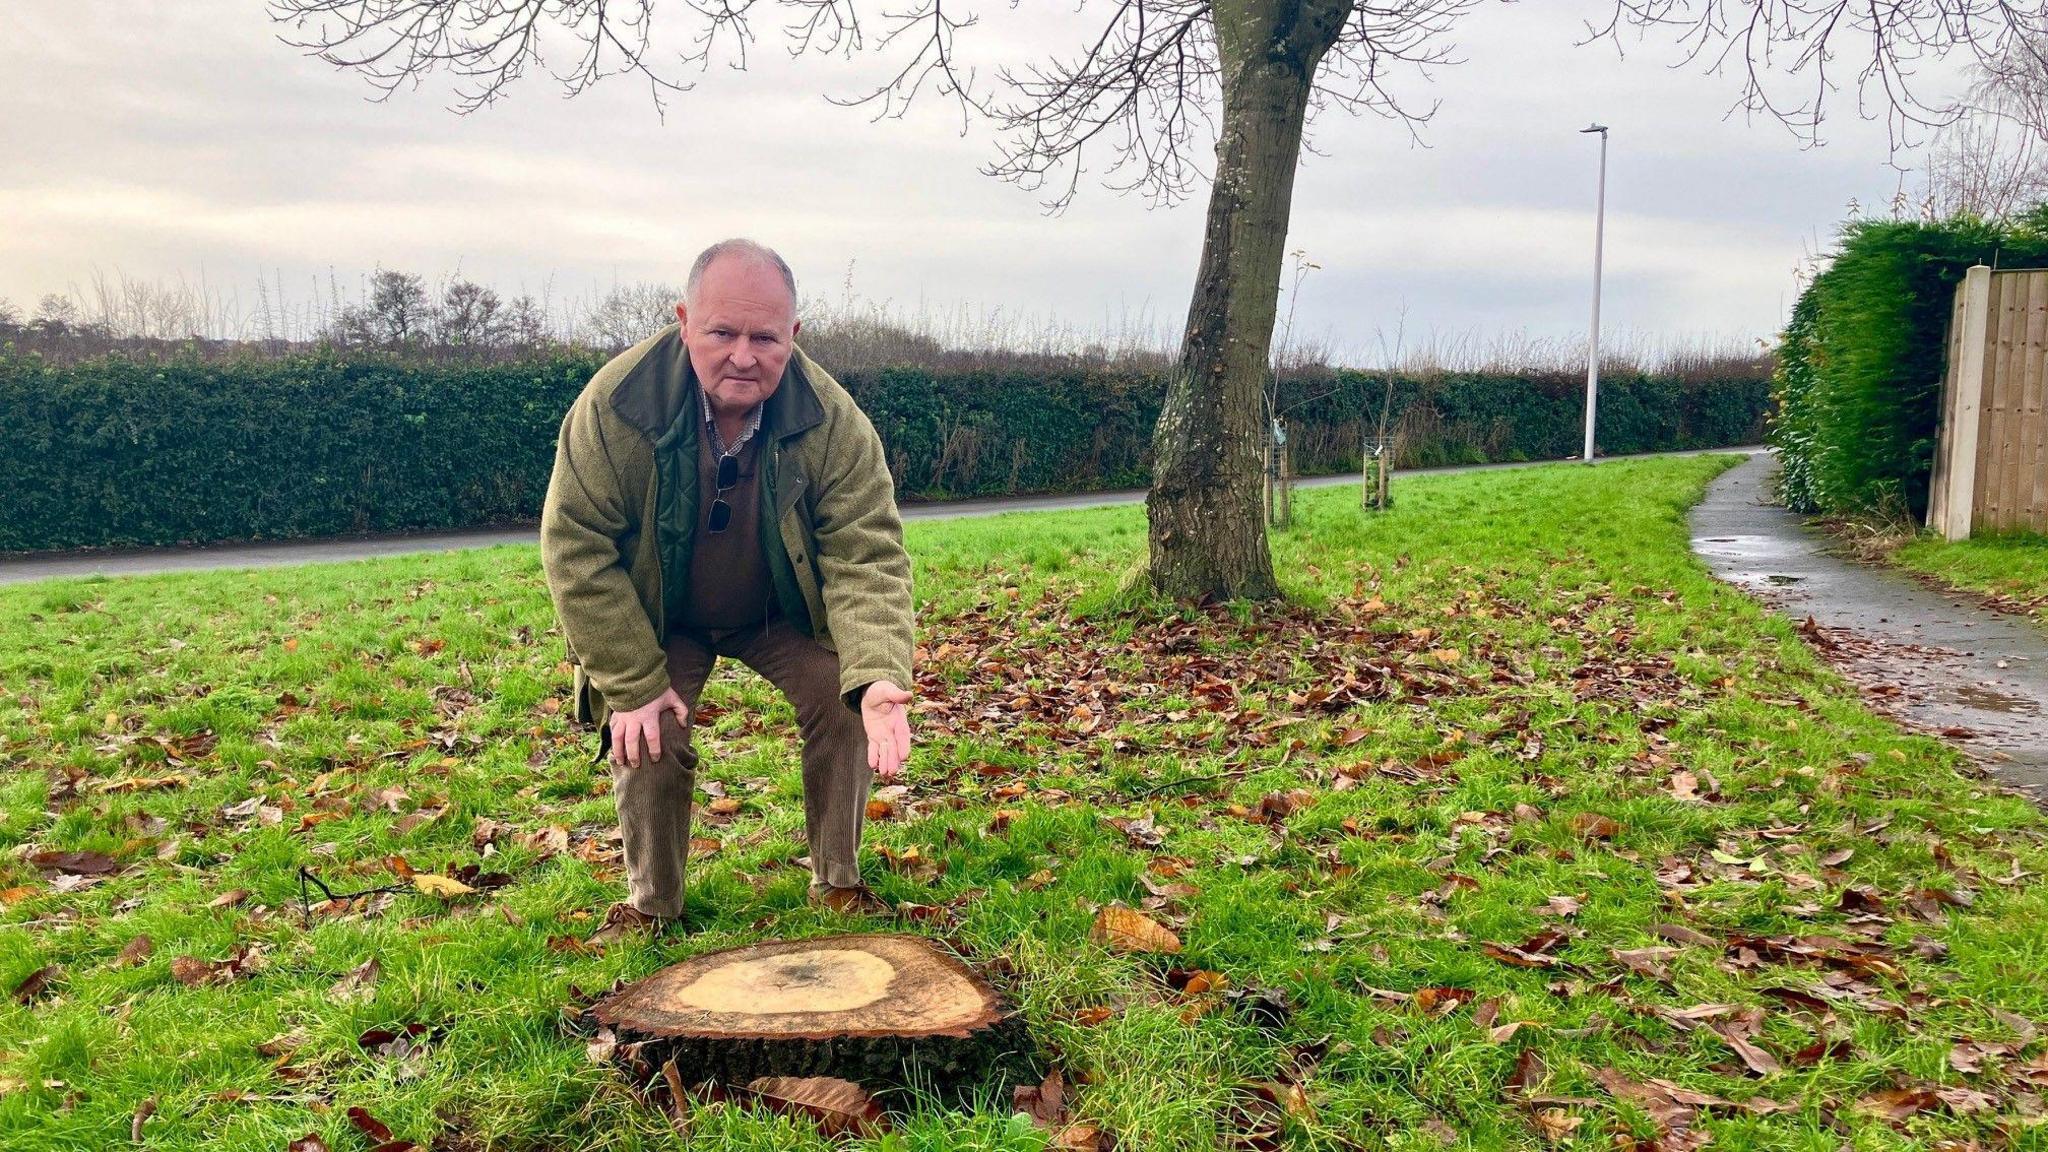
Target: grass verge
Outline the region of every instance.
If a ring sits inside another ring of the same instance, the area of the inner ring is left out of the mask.
[[[2019,533],[1978,537],[1953,543],[1931,535],[1916,536],[1890,552],[1888,559],[1899,567],[1931,577],[1946,585],[1982,594],[1994,607],[2048,624],[2048,538],[2037,534]]]
[[[1872,716],[1781,621],[1708,577],[1687,550],[1683,513],[1728,458],[1684,458],[1404,478],[1394,512],[1362,516],[1350,488],[1301,492],[1295,527],[1274,542],[1295,606],[1117,614],[1114,587],[1144,547],[1142,511],[1122,508],[912,526],[921,611],[920,738],[907,792],[883,797],[863,860],[907,930],[942,935],[999,978],[1074,1089],[1073,1116],[1130,1148],[1799,1149],[2048,1148],[2035,1020],[2048,1019],[2042,813],[1965,775],[1956,753]],[[0,992],[0,1130],[10,1151],[114,1146],[275,1150],[314,1132],[333,1150],[370,1146],[346,1115],[360,1107],[421,1148],[651,1148],[680,1142],[566,1022],[565,1005],[705,948],[881,924],[807,905],[791,710],[752,675],[722,668],[706,695],[700,782],[736,802],[700,819],[689,936],[593,951],[578,944],[622,886],[606,776],[561,714],[568,672],[532,548],[298,568],[0,588]],[[1049,1138],[1002,1108],[924,1106],[908,1108],[872,1149],[1037,1149]],[[808,1127],[749,1107],[719,1103],[690,1111],[691,1140],[724,1149],[827,1148]],[[1113,952],[1090,932],[1101,905],[1129,904],[1179,935],[1178,955]],[[337,889],[399,888],[299,913],[300,867]],[[407,887],[405,872],[468,876],[481,891],[444,900]]]

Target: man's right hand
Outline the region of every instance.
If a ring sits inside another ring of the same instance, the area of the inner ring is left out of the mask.
[[[650,762],[662,756],[661,733],[661,720],[664,713],[672,712],[680,726],[688,727],[689,709],[672,686],[654,700],[630,712],[613,712],[608,720],[611,737],[611,759],[614,766],[638,768],[642,763],[642,745],[644,740],[645,755]]]

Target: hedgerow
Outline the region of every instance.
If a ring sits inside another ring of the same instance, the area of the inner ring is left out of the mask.
[[[604,357],[572,348],[514,362],[468,363],[318,352],[281,358],[112,354],[61,362],[10,347],[0,350],[0,473],[8,477],[0,550],[142,545],[471,527],[532,520],[545,493],[560,416]],[[1154,375],[1086,369],[936,371],[900,368],[848,373],[842,380],[877,425],[904,500],[1112,489],[1145,485],[1162,384]],[[1579,450],[1583,381],[1564,374],[1460,374],[1394,379],[1390,423],[1402,431],[1408,465],[1558,458]],[[1605,453],[1750,444],[1760,438],[1769,384],[1761,376],[1624,374],[1603,380],[1600,444]],[[1378,424],[1386,377],[1340,371],[1288,382],[1282,390],[1299,472],[1313,475],[1357,467],[1362,434]]]

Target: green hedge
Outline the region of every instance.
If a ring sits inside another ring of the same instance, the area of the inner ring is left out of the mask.
[[[108,356],[64,364],[0,348],[0,474],[8,478],[0,551],[138,545],[466,527],[533,519],[546,489],[558,419],[602,359],[586,351],[506,364],[424,363],[317,355],[281,359]],[[1141,487],[1149,480],[1149,444],[1162,388],[1156,378],[1083,371],[899,371],[850,374],[844,381],[880,429],[906,500]],[[1573,376],[1468,375],[1396,380],[1395,413],[1406,435],[1408,464],[1560,458],[1579,450],[1582,381]],[[1603,380],[1600,448],[1613,453],[1754,443],[1760,437],[1769,384],[1761,378],[1680,380],[1636,375]],[[1377,411],[1384,378],[1349,373],[1289,383],[1285,391],[1298,467],[1305,475],[1357,467],[1361,433]]]
[[[1979,263],[2016,267],[2048,263],[2048,207],[2008,227],[1965,218],[1946,222],[1858,221],[1845,226],[1831,264],[1802,292],[1780,341],[1774,387],[1776,409],[1768,437],[1782,460],[1780,496],[1789,507],[1801,512],[1908,514],[1918,519],[1926,506],[1955,286],[1969,266]]]

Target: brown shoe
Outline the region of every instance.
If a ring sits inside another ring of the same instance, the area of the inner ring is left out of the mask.
[[[651,938],[661,936],[671,921],[642,911],[626,902],[612,904],[607,912],[601,927],[588,938],[588,943],[602,945],[643,933]]]
[[[845,915],[884,915],[893,910],[887,903],[865,886],[843,887],[814,883],[810,889],[810,899],[814,903]]]

